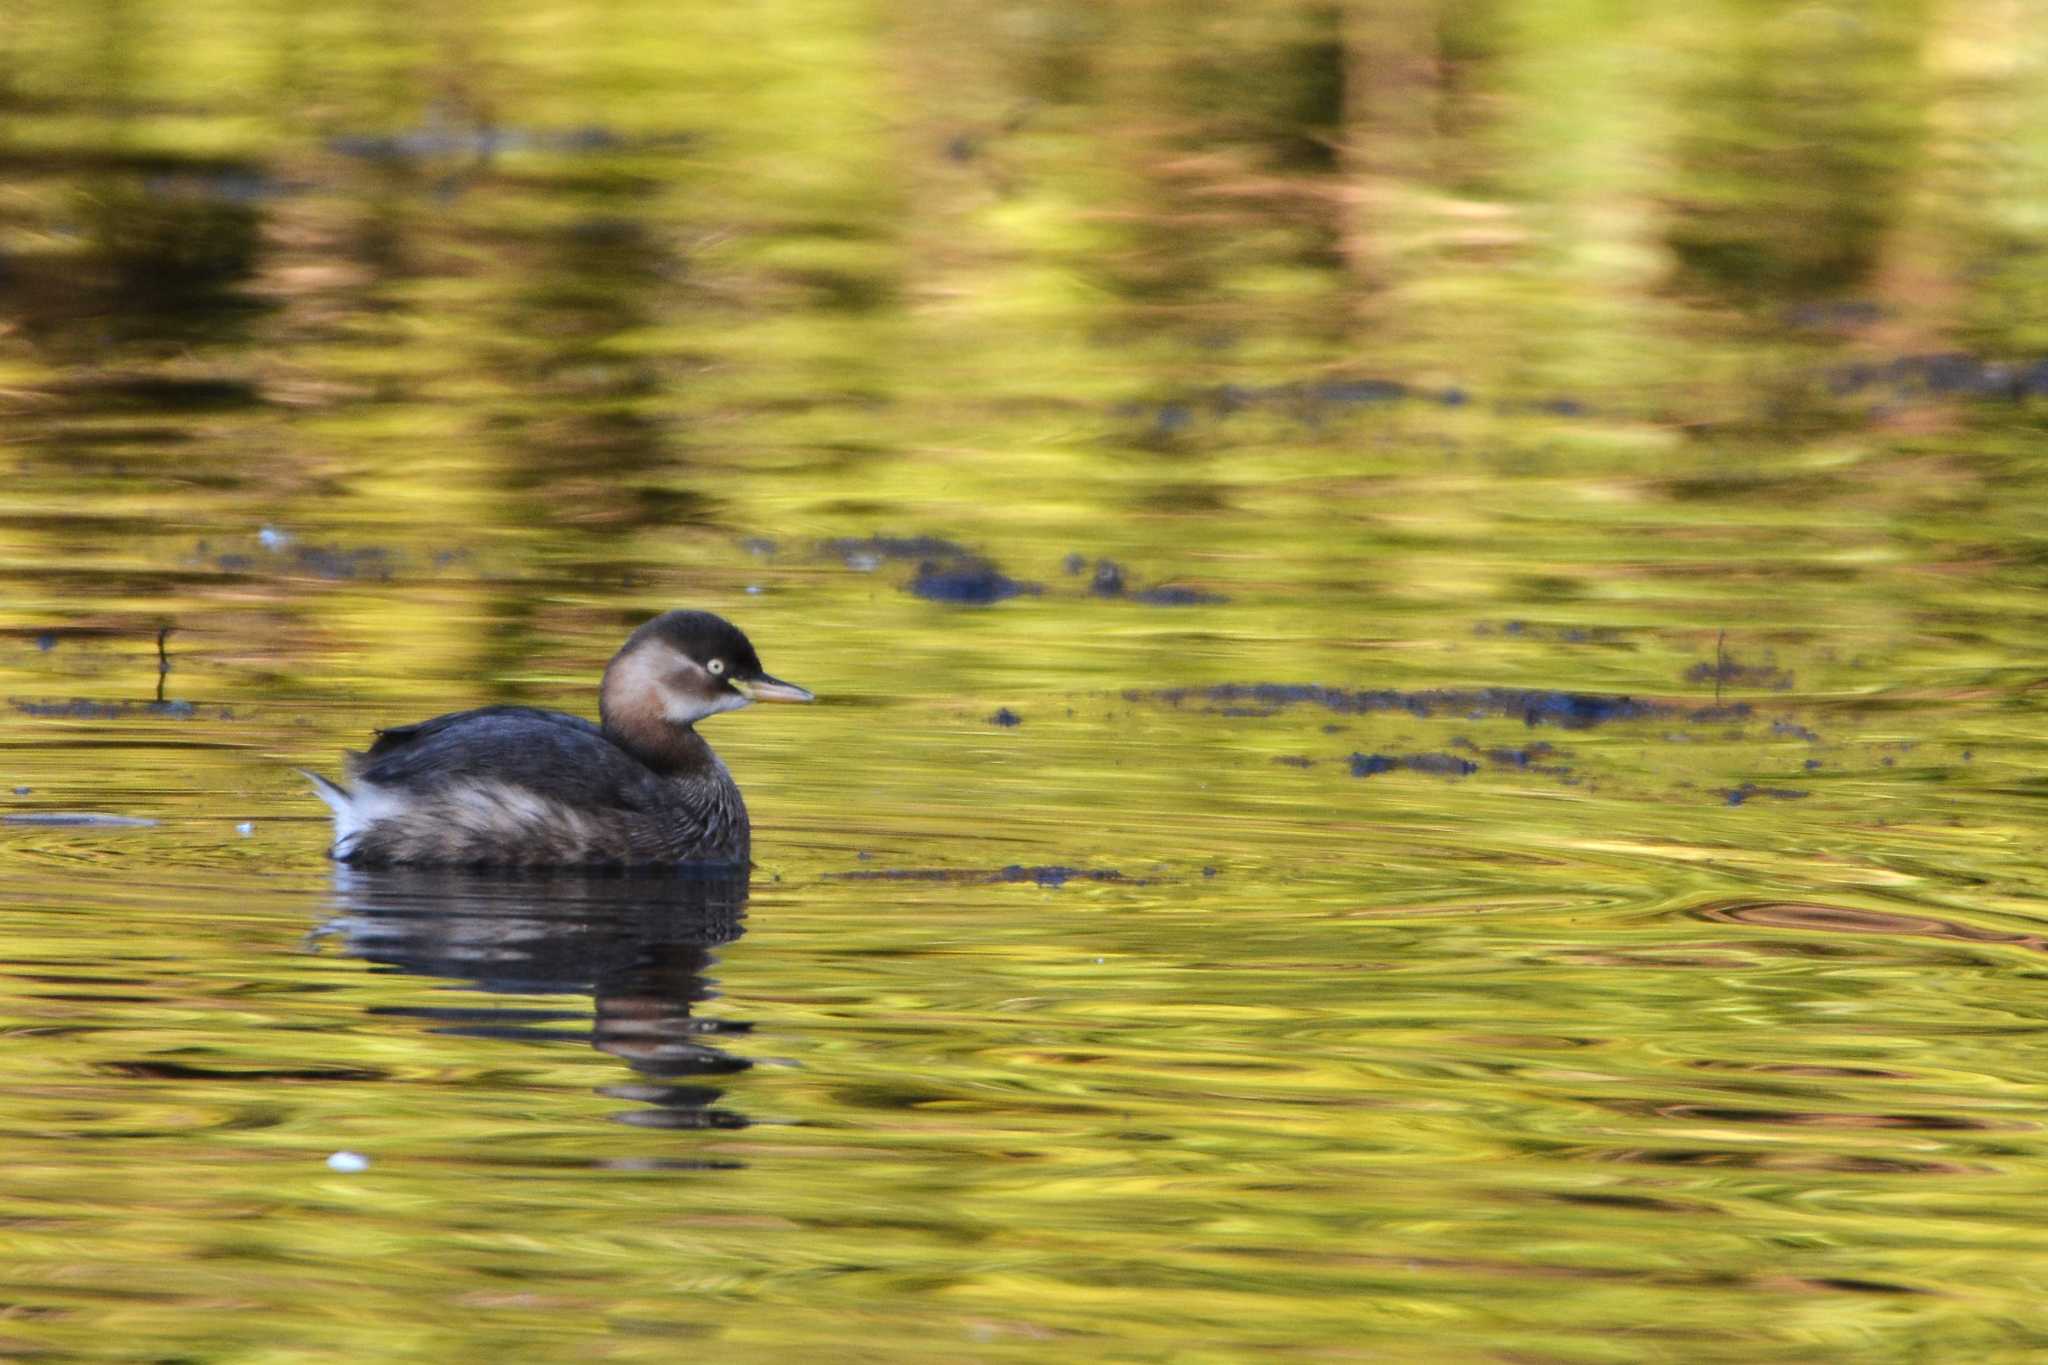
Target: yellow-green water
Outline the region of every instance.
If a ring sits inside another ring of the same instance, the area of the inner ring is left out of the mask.
[[[2021,1360],[2048,1351],[2048,1002],[2042,658],[2048,564],[2048,23],[2035,5],[1710,4],[1644,16],[1594,4],[1172,5],[215,4],[26,1],[0,19],[0,1171],[0,1356],[228,1362],[408,1360]],[[495,700],[592,710],[595,673],[637,621],[677,604],[721,611],[822,702],[709,722],[755,813],[752,885],[346,875],[325,862],[326,815],[292,767],[332,768],[375,727]],[[971,605],[911,593],[976,558],[1034,591]]]

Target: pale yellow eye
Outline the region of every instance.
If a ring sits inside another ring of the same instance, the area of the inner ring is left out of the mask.
[[[714,676],[722,676],[726,668],[725,662],[721,659],[713,659],[708,665],[708,671]]]

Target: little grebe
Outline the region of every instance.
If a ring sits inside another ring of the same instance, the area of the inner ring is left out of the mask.
[[[359,865],[579,866],[749,862],[751,828],[741,793],[723,762],[693,727],[699,719],[756,702],[809,702],[811,692],[765,674],[748,639],[725,619],[702,611],[670,611],[636,629],[605,669],[599,697],[600,725],[569,714],[517,706],[491,706],[381,731],[367,753],[345,755],[346,788],[307,772],[335,819],[332,859]]]

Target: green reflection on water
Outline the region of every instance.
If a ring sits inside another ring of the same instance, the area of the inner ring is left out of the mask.
[[[728,1358],[1567,1359],[2021,1358],[2039,1349],[2041,823],[2042,38],[2001,7],[1717,5],[1650,15],[1603,5],[852,7],[209,5],[22,5],[0,28],[0,398],[9,412],[0,536],[0,813],[119,812],[155,827],[1,823],[9,1280],[0,1353],[163,1359],[672,1358],[683,1341]],[[748,789],[760,859],[744,917],[575,907],[610,890],[353,887],[323,864],[324,814],[293,776],[385,724],[494,699],[590,710],[595,672],[632,624],[678,603],[721,610],[827,704],[707,726]],[[931,602],[904,589],[978,561],[1034,588],[985,608]],[[1635,696],[1649,709],[1588,726],[1528,722],[1505,695]]]

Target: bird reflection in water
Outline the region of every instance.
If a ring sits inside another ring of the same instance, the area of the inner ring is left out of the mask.
[[[648,1106],[615,1116],[637,1126],[682,1129],[739,1128],[748,1120],[716,1104],[723,1092],[702,1080],[743,1070],[752,1064],[718,1044],[751,1028],[748,1023],[697,1016],[695,1006],[716,995],[708,975],[715,947],[740,937],[749,886],[745,869],[599,875],[555,874],[494,878],[445,869],[367,870],[343,867],[334,876],[335,913],[319,934],[340,941],[351,955],[398,970],[462,982],[502,995],[584,994],[596,1003],[590,1043],[630,1065],[638,1079],[601,1088],[598,1093]],[[432,1020],[450,1035],[558,1043],[574,1036],[545,1026],[584,1015],[482,1002],[472,1006],[387,1007],[377,1014]]]

